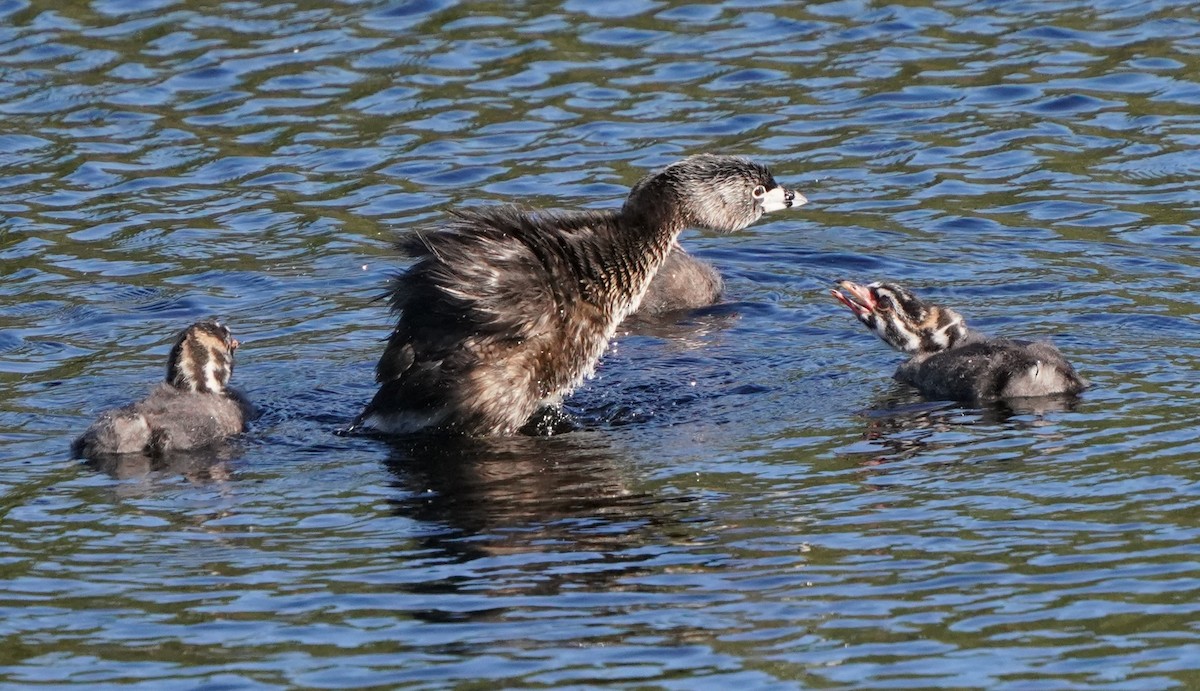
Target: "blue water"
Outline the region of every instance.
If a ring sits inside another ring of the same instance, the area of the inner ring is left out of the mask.
[[[149,688],[742,687],[1168,688],[1200,686],[1200,430],[1200,240],[1195,229],[1200,202],[1200,20],[1187,4],[1094,2],[802,3],[536,2],[195,3],[105,0],[82,4],[0,0],[0,685]],[[641,174],[702,151],[749,155],[811,200],[732,236],[687,232],[682,244],[720,269],[728,287],[721,306],[625,328],[594,378],[567,402],[580,429],[562,436],[470,442],[388,441],[335,435],[373,394],[372,369],[392,321],[378,295],[403,262],[390,249],[395,235],[440,222],[451,209],[501,202],[560,208],[615,208]],[[889,378],[899,359],[827,294],[839,278],[897,280],[956,309],[988,334],[1052,339],[1094,386],[1076,404],[973,408],[924,400]],[[234,381],[266,412],[236,444],[162,464],[72,462],[67,445],[101,410],[141,397],[160,376],[173,335],[196,318],[222,316],[242,342]]]

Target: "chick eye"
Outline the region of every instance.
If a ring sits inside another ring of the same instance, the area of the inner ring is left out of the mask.
[[[765,195],[767,191],[764,185],[758,185],[753,189],[752,194],[753,198],[757,200],[761,200]]]
[[[876,299],[876,304],[878,308],[885,310],[890,310],[893,305],[893,301],[889,296],[882,294],[877,294]]]

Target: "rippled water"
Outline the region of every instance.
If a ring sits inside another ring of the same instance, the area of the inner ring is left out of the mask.
[[[1190,5],[1165,2],[722,3],[709,5],[643,1],[534,3],[368,2],[0,1],[0,680],[10,685],[309,687],[646,685],[685,688],[745,686],[1166,687],[1200,685],[1200,476],[1197,210],[1200,205],[1200,23]],[[556,437],[408,444],[334,435],[373,393],[371,370],[390,320],[376,296],[397,267],[389,239],[461,207],[515,199],[541,206],[612,208],[645,171],[698,151],[745,154],[772,165],[779,180],[803,190],[812,204],[729,236],[688,233],[683,242],[727,276],[725,305],[629,330],[569,406],[585,429]],[[995,334],[1052,338],[1094,386],[1075,406],[977,410],[923,401],[888,378],[898,359],[826,294],[835,278],[901,280]],[[100,410],[137,398],[159,377],[172,334],[194,319],[221,314],[244,342],[235,379],[267,412],[232,448],[152,468],[133,462],[94,467],[67,460],[67,444]]]

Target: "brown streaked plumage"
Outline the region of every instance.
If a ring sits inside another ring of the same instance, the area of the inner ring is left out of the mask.
[[[591,374],[618,324],[640,304],[649,285],[682,230],[690,226],[730,232],[744,228],[767,212],[802,204],[805,198],[778,185],[767,168],[737,157],[700,155],[681,160],[637,182],[620,211],[548,212],[499,207],[454,212],[451,222],[437,230],[411,235],[400,247],[418,261],[391,284],[391,304],[399,319],[375,371],[381,389],[351,427],[386,433],[406,433],[428,428],[471,435],[502,435],[517,432],[540,405],[554,404]]]
[[[990,400],[1081,393],[1088,385],[1051,343],[986,337],[968,328],[962,316],[953,310],[921,299],[898,284],[879,282],[864,286],[843,279],[838,285],[845,293],[835,289],[830,292],[866,326],[886,343],[912,356],[896,370],[895,379],[915,386],[927,397],[962,401],[977,404]]]
[[[244,431],[246,423],[254,414],[254,408],[241,393],[228,386],[233,370],[233,354],[239,344],[226,327],[218,321],[208,320],[191,325],[179,335],[168,356],[166,378],[143,400],[102,414],[72,445],[73,457],[92,458],[122,454],[140,454],[160,456],[171,452],[203,447]]]

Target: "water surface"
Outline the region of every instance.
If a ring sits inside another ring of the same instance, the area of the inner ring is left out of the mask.
[[[192,2],[108,0],[80,3],[0,1],[0,637],[0,680],[9,685],[271,688],[506,686],[815,687],[1162,688],[1200,685],[1200,518],[1198,173],[1200,24],[1191,8],[1168,2],[719,3],[629,2]],[[449,209],[509,201],[563,208],[614,208],[643,173],[701,151],[743,154],[766,163],[812,202],[732,236],[688,232],[682,242],[725,274],[727,301],[715,308],[625,330],[593,379],[568,402],[581,430],[560,436],[475,442],[384,441],[334,435],[373,394],[372,371],[390,322],[379,292],[402,263],[389,248],[393,236],[440,221]],[[923,400],[889,379],[898,359],[826,294],[838,278],[898,280],[957,309],[984,332],[1053,340],[1095,386],[1078,403],[973,409]],[[149,463],[82,464],[67,459],[67,444],[99,411],[140,397],[159,376],[173,335],[192,320],[222,315],[243,342],[235,380],[266,412],[243,439],[216,453]]]

